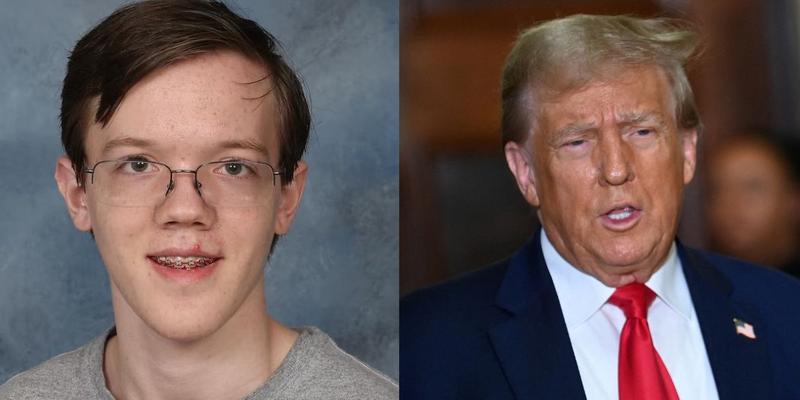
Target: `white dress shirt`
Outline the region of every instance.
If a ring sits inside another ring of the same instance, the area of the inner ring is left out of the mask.
[[[618,360],[620,333],[627,319],[621,309],[607,302],[615,289],[606,286],[595,278],[572,266],[558,253],[542,229],[541,244],[546,264],[554,284],[566,325],[587,399],[618,399]],[[695,399],[708,400],[719,399],[701,332],[674,242],[665,263],[654,273],[646,284],[657,296],[648,310],[648,322],[655,347],[670,374],[680,399],[685,400]]]

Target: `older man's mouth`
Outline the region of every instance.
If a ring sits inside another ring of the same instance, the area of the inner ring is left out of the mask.
[[[622,206],[616,207],[601,216],[602,224],[607,228],[614,231],[624,231],[633,227],[638,221],[642,213],[640,209],[630,205],[626,205]]]

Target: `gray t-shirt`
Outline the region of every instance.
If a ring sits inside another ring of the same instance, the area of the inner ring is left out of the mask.
[[[328,335],[313,326],[299,329],[300,335],[280,366],[262,386],[245,398],[245,400],[272,399],[292,399],[305,400],[328,399],[397,399],[399,390],[397,384],[340,349]],[[0,387],[0,399],[26,400],[61,399],[67,400],[114,399],[106,386],[103,371],[103,360],[105,347],[108,337],[113,334],[113,330],[107,334],[99,337],[81,348],[59,355],[36,367],[15,376]]]

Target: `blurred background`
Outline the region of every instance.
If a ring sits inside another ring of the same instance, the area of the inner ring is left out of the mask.
[[[518,34],[536,22],[577,13],[679,17],[693,22],[701,36],[705,52],[688,70],[705,128],[700,140],[699,171],[687,191],[679,236],[688,245],[724,252],[750,261],[796,271],[800,206],[797,184],[797,133],[800,129],[800,74],[798,25],[800,4],[797,0],[660,0],[542,0],[538,1],[440,0],[416,0],[401,3],[401,126],[400,157],[401,204],[400,243],[400,293],[404,294],[509,256],[539,227],[535,214],[522,198],[504,161],[499,130],[499,82],[504,59]]]
[[[290,326],[315,325],[327,332],[341,347],[397,380],[398,376],[398,141],[398,50],[398,6],[396,1],[353,0],[332,2],[324,0],[228,0],[229,7],[262,25],[282,42],[290,65],[303,77],[312,108],[313,129],[305,158],[310,167],[305,194],[291,232],[280,241],[269,263],[265,279],[266,301],[273,315]],[[0,174],[0,384],[13,374],[83,344],[107,330],[113,323],[107,274],[90,235],[74,230],[53,178],[56,158],[61,154],[59,120],[60,94],[68,53],[82,35],[128,0],[32,0],[3,2],[0,19]]]

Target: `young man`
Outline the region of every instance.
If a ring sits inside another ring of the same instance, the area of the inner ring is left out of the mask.
[[[398,398],[397,385],[338,348],[326,334],[312,327],[293,331],[266,314],[262,269],[278,236],[288,232],[303,193],[307,167],[302,161],[311,118],[300,82],[278,53],[274,38],[254,22],[240,17],[217,1],[143,1],[118,10],[80,40],[71,54],[62,94],[62,140],[67,154],[58,160],[55,177],[76,229],[92,233],[110,277],[116,327],[84,347],[62,355],[14,377],[0,388],[0,399],[236,399],[289,398],[293,399]]]

